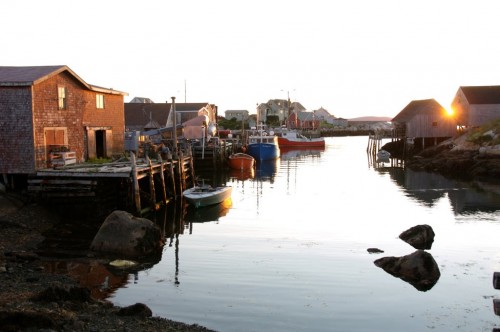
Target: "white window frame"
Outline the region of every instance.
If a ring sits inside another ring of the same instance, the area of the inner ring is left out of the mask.
[[[102,94],[96,94],[96,108],[99,109],[104,109],[105,107],[104,99],[104,95]]]
[[[63,110],[67,108],[67,107],[66,88],[63,86],[58,86],[58,108],[59,110]]]

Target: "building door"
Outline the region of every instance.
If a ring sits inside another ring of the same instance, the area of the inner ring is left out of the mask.
[[[47,148],[47,150],[56,149],[60,149],[65,147],[65,129],[57,128],[45,128],[45,144]]]
[[[97,159],[98,158],[103,158],[107,157],[106,154],[106,131],[104,130],[96,130],[95,133],[96,154]]]
[[[110,158],[112,155],[113,140],[112,131],[110,127],[87,127],[87,159],[100,158]]]

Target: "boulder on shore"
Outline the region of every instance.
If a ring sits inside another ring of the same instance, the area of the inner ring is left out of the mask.
[[[107,217],[94,238],[91,244],[90,249],[94,251],[118,254],[122,256],[134,258],[148,255],[156,253],[161,249],[164,244],[159,227],[150,220],[145,218],[138,218],[125,211],[116,210]]]
[[[375,260],[374,264],[388,273],[409,283],[420,291],[428,291],[436,284],[440,277],[440,270],[432,255],[422,250],[418,250],[411,254],[400,257],[385,257]]]

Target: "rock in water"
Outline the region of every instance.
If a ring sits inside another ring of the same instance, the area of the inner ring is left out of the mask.
[[[417,289],[421,291],[428,291],[436,284],[440,277],[440,270],[432,255],[423,250],[418,250],[411,254],[400,257],[385,257],[375,260],[374,264],[384,270],[388,273],[413,285]]]
[[[118,210],[111,213],[105,220],[92,242],[90,249],[94,251],[112,253],[134,258],[151,254],[158,252],[162,248],[163,244],[160,228],[150,220],[143,218],[137,218],[125,211]]]
[[[416,249],[431,249],[433,243],[435,234],[431,226],[427,225],[417,225],[405,231],[399,235],[399,238],[412,246]]]

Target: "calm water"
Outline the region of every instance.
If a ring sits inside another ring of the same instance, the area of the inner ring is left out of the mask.
[[[274,164],[260,165],[253,179],[239,180],[234,173],[228,176],[227,184],[233,186],[232,201],[208,211],[189,211],[182,219],[185,223],[164,249],[161,261],[150,268],[129,276],[126,286],[115,291],[110,298],[117,305],[124,306],[139,302],[147,304],[155,315],[192,324],[196,323],[218,331],[490,331],[500,325],[500,318],[493,313],[493,298],[500,298],[500,291],[492,287],[492,273],[500,270],[500,188],[492,186],[470,186],[466,183],[448,180],[438,175],[422,174],[371,163],[366,153],[367,137],[327,138],[327,148],[323,151],[289,151]],[[401,232],[418,224],[430,224],[437,236],[430,252],[440,267],[441,276],[434,288],[424,292],[376,267],[372,261],[385,256],[404,256],[416,250],[398,238]],[[370,246],[384,250],[383,254],[368,254]]]

